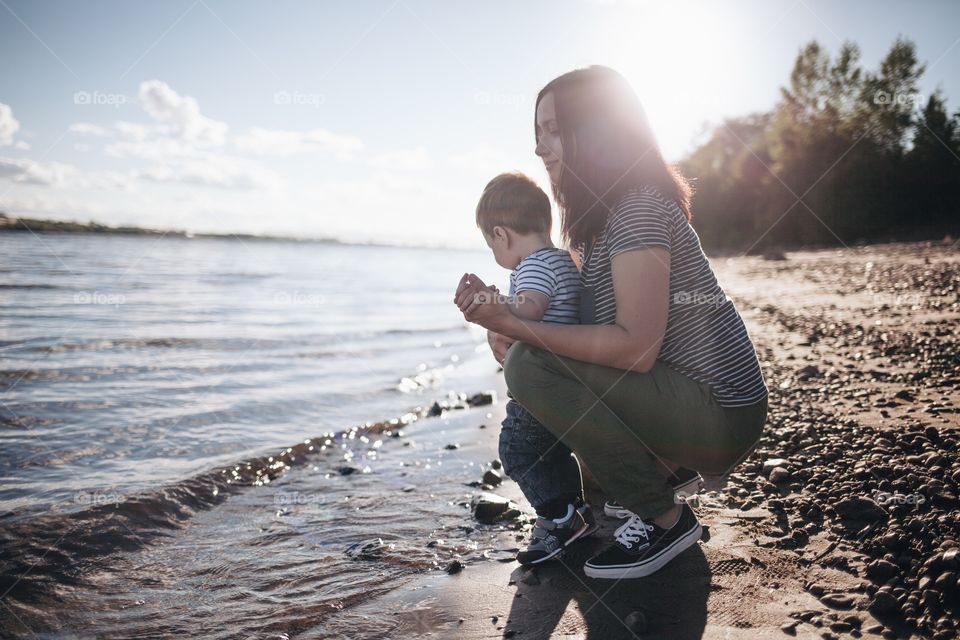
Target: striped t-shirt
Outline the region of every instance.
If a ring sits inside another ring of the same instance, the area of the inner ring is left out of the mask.
[[[580,274],[584,286],[581,302],[581,322],[585,324],[614,324],[616,314],[611,263],[612,257],[629,250],[662,247],[670,252],[670,278],[668,320],[658,360],[692,379],[709,385],[719,405],[727,407],[746,406],[760,401],[768,393],[753,345],[737,309],[721,288],[701,247],[698,236],[677,203],[665,197],[654,186],[644,186],[627,193],[610,214],[605,228],[587,251]]]
[[[549,303],[542,319],[543,322],[565,324],[579,324],[580,275],[568,251],[552,247],[544,247],[526,256],[510,274],[510,296],[524,292],[538,292],[546,296]]]

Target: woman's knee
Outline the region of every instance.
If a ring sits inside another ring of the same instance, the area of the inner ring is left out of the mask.
[[[522,404],[529,400],[528,392],[537,378],[540,367],[535,352],[535,347],[523,342],[516,342],[508,349],[503,364],[504,375],[506,384],[512,395]]]
[[[725,447],[702,452],[700,464],[696,467],[699,471],[713,475],[731,473],[755,450],[760,441],[761,431],[756,431],[751,427]]]

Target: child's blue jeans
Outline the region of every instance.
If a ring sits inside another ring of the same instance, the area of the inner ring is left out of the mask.
[[[505,474],[516,482],[526,498],[541,517],[558,517],[566,513],[567,505],[583,498],[582,479],[579,464],[569,448],[541,424],[513,398],[506,403],[506,417],[503,421],[499,439],[499,453]]]

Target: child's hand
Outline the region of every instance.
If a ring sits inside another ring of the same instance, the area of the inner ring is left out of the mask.
[[[486,286],[479,277],[474,274],[465,273],[460,280],[455,295],[455,303],[460,307],[460,302],[461,294],[468,288],[475,284],[479,284],[482,288]],[[497,287],[491,285],[489,288],[495,291],[498,291]]]
[[[474,274],[465,274],[460,280],[454,302],[463,313],[466,320],[494,331],[500,330],[505,317],[510,315],[505,303],[496,288],[485,285],[481,279]]]
[[[475,302],[482,301],[484,293],[496,292],[496,289],[492,287],[487,287],[479,277],[474,274],[464,274],[459,283],[455,296],[454,302],[462,312],[466,313],[467,309]]]

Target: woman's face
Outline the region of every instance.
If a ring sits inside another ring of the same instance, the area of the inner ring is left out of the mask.
[[[536,118],[536,129],[537,143],[535,151],[543,162],[553,185],[558,185],[562,166],[562,147],[560,133],[556,118],[554,95],[552,91],[545,94],[541,99],[537,107]]]

